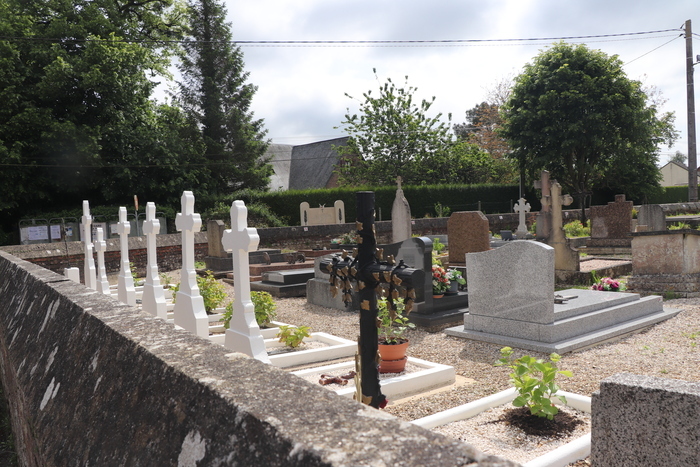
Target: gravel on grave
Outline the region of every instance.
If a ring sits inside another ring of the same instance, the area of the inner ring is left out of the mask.
[[[572,371],[573,378],[561,377],[557,380],[563,390],[588,396],[598,389],[601,380],[621,372],[698,382],[700,382],[699,350],[697,345],[700,340],[700,298],[666,300],[663,305],[681,309],[680,313],[675,317],[641,331],[613,341],[564,355],[559,365],[559,369]],[[442,331],[446,326],[428,332],[420,328],[407,331],[410,342],[407,355],[429,361],[454,366],[458,378],[466,379],[467,384],[456,384],[448,388],[390,403],[384,410],[405,421],[410,421],[482,398],[510,387],[507,369],[492,365],[500,356],[500,345],[479,342],[445,335]],[[277,320],[289,324],[310,326],[312,332],[319,331],[354,340],[359,336],[359,316],[357,312],[332,309],[310,304],[303,298],[277,299]],[[527,354],[540,358],[547,358],[545,354],[516,350],[515,357]],[[569,465],[578,467],[590,464],[587,459]],[[509,450],[506,457],[513,460],[514,453]],[[233,287],[227,284],[228,294],[232,296]]]

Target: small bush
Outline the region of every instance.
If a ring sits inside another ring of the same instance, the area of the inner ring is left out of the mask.
[[[280,326],[280,330],[277,335],[280,343],[284,343],[288,347],[293,348],[297,348],[302,342],[304,338],[310,336],[310,328],[306,326],[293,327],[291,326],[286,326],[282,325],[284,326]]]
[[[590,236],[590,220],[588,220],[586,226],[583,225],[580,220],[574,220],[564,225],[563,228],[567,237],[583,237]]]

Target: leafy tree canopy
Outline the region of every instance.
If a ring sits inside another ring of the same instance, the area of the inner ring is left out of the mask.
[[[514,151],[510,155],[532,179],[539,177],[539,171],[546,169],[571,193],[579,195],[579,200],[592,190],[605,188],[628,195],[629,199],[640,200],[658,186],[660,174],[656,166],[658,145],[664,142],[671,144],[676,134],[673,128],[673,113],[660,115],[655,105],[650,103],[640,83],[627,77],[618,58],[582,45],[572,45],[561,42],[540,53],[517,78],[509,98],[502,110],[503,122],[502,134]]]
[[[135,193],[146,197],[163,195],[180,182],[190,185],[197,172],[188,171],[180,153],[193,154],[193,143],[185,143],[174,137],[188,132],[176,109],[157,105],[149,99],[155,85],[151,77],[166,75],[171,50],[158,41],[179,38],[182,31],[182,8],[172,0],[150,0],[138,2],[115,0],[0,0],[0,92],[3,103],[0,114],[0,182],[9,189],[0,201],[0,212],[3,222],[48,202],[55,204],[80,203],[80,199],[89,199],[94,203],[113,202],[126,203]],[[166,166],[163,172],[155,173],[154,164]]]
[[[376,185],[393,184],[400,175],[406,184],[417,184],[437,181],[430,176],[441,172],[440,164],[448,158],[451,145],[451,138],[448,125],[440,121],[442,114],[431,117],[426,116],[435,99],[416,101],[413,96],[418,89],[409,85],[407,76],[404,85],[399,87],[390,78],[380,87],[378,96],[373,96],[371,90],[363,94],[364,101],[360,103],[359,113],[351,114],[349,108],[341,125],[350,136],[347,146],[336,147],[344,158],[338,170],[340,183],[348,185],[358,185],[366,183]]]

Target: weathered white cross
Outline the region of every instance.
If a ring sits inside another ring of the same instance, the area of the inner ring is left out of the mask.
[[[247,228],[247,209],[244,202],[237,199],[232,205],[230,211],[232,229],[224,231],[222,241],[225,251],[232,252],[233,261],[234,295],[232,318],[225,335],[225,347],[231,350],[244,353],[266,363],[270,362],[260,330],[255,318],[254,305],[251,300],[250,287],[249,252],[257,250],[259,239],[256,228]]]
[[[196,279],[195,260],[194,233],[200,230],[202,223],[200,215],[194,212],[194,194],[190,191],[184,191],[181,200],[181,212],[176,215],[176,229],[182,232],[182,263],[180,288],[177,293],[175,306],[173,311],[175,324],[203,338],[208,338],[209,334],[208,318],[206,312],[204,302],[199,290]]]
[[[119,207],[119,222],[116,227],[120,238],[120,248],[121,252],[120,271],[118,278],[118,286],[117,288],[119,300],[132,306],[136,306],[136,295],[133,278],[131,272],[129,259],[128,236],[131,230],[131,226],[127,219],[127,212],[125,207]]]
[[[104,230],[99,226],[96,230],[96,241],[94,246],[97,253],[97,267],[98,271],[97,278],[97,291],[107,295],[110,295],[110,288],[106,273],[104,258],[104,254],[107,248],[106,242],[104,239]]]
[[[520,198],[518,202],[514,207],[514,212],[519,213],[519,223],[518,227],[516,231],[516,235],[523,235],[527,234],[526,213],[530,211],[531,207],[529,203],[526,203],[526,200],[524,198]]]
[[[167,304],[165,298],[163,287],[161,285],[158,273],[156,235],[160,230],[160,223],[156,216],[156,208],[154,202],[148,202],[146,206],[146,219],[143,224],[143,231],[146,236],[147,244],[147,273],[142,296],[142,306],[143,310],[153,315],[163,319],[167,319]]]
[[[83,215],[81,220],[83,229],[84,253],[84,271],[85,285],[93,290],[97,290],[96,279],[96,272],[95,263],[93,255],[92,230],[92,217],[90,214],[89,202],[85,199],[83,202]]]

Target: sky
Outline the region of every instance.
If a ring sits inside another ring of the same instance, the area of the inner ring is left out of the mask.
[[[658,89],[667,101],[660,110],[676,112],[675,125],[681,135],[674,146],[660,148],[661,165],[678,150],[687,155],[686,49],[683,28],[686,19],[694,22],[693,56],[700,54],[700,5],[697,0],[481,0],[255,0],[225,0],[234,41],[419,41],[520,39],[623,34],[673,29],[663,33],[572,40],[620,57],[628,77]],[[464,123],[466,111],[486,99],[489,92],[498,84],[521,73],[525,65],[555,40],[536,41],[494,42],[443,45],[417,44],[413,46],[321,45],[317,46],[263,45],[240,44],[250,82],[258,87],[251,108],[257,118],[262,118],[273,143],[298,145],[343,136],[341,124],[347,111],[357,113],[364,92],[377,89],[389,78],[399,85],[408,75],[408,84],[417,88],[416,99],[436,98],[428,115],[452,114],[452,123]],[[700,82],[695,94],[700,94]]]

